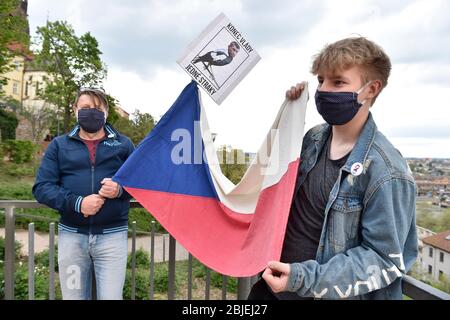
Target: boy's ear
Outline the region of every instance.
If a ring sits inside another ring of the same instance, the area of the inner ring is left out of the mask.
[[[373,80],[369,85],[369,89],[368,98],[373,98],[377,96],[380,92],[382,88],[382,84],[380,80]]]

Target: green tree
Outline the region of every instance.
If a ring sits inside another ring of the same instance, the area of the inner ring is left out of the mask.
[[[221,168],[222,172],[229,180],[235,184],[239,183],[245,173],[247,169],[247,165],[248,157],[243,151],[238,149],[234,149],[230,146],[222,146],[218,151],[218,155]]]
[[[45,90],[39,96],[51,104],[56,106],[63,115],[63,129],[65,133],[69,130],[71,123],[72,104],[80,87],[99,87],[106,76],[106,67],[100,58],[101,52],[98,47],[98,41],[88,32],[78,37],[71,25],[64,21],[55,21],[37,29],[37,44],[39,49],[36,55],[36,62],[50,75],[46,80]]]
[[[24,49],[28,48],[29,43],[28,26],[27,19],[19,13],[20,0],[2,0],[0,3],[0,74],[2,74],[9,70],[11,66],[9,64],[11,57],[17,53],[10,51],[10,45],[14,43],[22,44]],[[5,84],[7,80],[0,76],[0,83]]]
[[[155,124],[155,120],[150,114],[146,113],[141,113],[138,109],[132,114],[132,118],[131,120],[118,116],[116,121],[112,123],[117,130],[122,133],[129,137],[133,142],[136,145],[143,140],[148,133],[154,128]]]
[[[108,103],[109,108],[108,113],[108,119],[106,120],[112,124],[116,122],[120,116],[116,110],[116,108],[118,104],[118,100],[112,96],[108,94],[106,94],[106,99]]]

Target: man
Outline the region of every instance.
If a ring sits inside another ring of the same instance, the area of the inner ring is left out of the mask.
[[[73,110],[79,122],[71,132],[53,139],[46,150],[33,187],[33,193],[38,202],[43,203],[60,212],[61,216],[58,231],[58,252],[59,274],[63,299],[91,299],[92,269],[95,272],[97,299],[122,299],[122,292],[125,279],[127,256],[127,245],[128,213],[130,196],[116,183],[110,179],[135,149],[129,138],[118,133],[106,120],[108,113],[108,104],[103,91],[88,88],[79,91],[75,101]]]
[[[409,270],[417,256],[417,241],[415,221],[415,208],[416,186],[406,161],[388,140],[378,131],[370,110],[381,90],[386,86],[391,68],[390,59],[378,45],[362,37],[344,39],[327,46],[315,57],[311,72],[317,76],[319,84],[315,96],[317,109],[327,123],[308,130],[303,140],[300,166],[280,262],[270,261],[260,280],[252,288],[249,299],[345,299],[402,299],[401,277]],[[285,92],[288,99],[298,99],[304,87],[304,82]]]
[[[211,65],[219,66],[223,66],[229,64],[237,54],[239,52],[240,48],[239,44],[235,40],[228,45],[228,50],[223,49],[219,49],[214,51],[211,51],[201,56],[196,57],[192,62],[194,63],[203,62],[205,65],[205,67],[209,67]]]

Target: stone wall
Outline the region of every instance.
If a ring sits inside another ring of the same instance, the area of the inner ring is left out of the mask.
[[[31,123],[27,119],[20,115],[16,115],[19,121],[18,125],[16,129],[16,140],[33,140],[33,136]]]

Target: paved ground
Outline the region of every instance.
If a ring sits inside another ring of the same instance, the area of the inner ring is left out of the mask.
[[[155,262],[167,261],[169,255],[168,251],[169,245],[169,236],[167,235],[155,235]],[[36,254],[37,253],[49,248],[49,237],[47,233],[35,232],[34,246]],[[28,231],[24,230],[16,230],[15,239],[23,244],[21,250],[23,255],[28,255]],[[150,253],[151,243],[151,236],[140,236],[136,238],[136,249],[137,251],[140,247]],[[177,242],[176,253],[176,260],[188,260],[188,252]],[[5,238],[5,229],[0,227],[0,236]],[[130,253],[132,244],[130,237],[128,240],[128,247]]]

